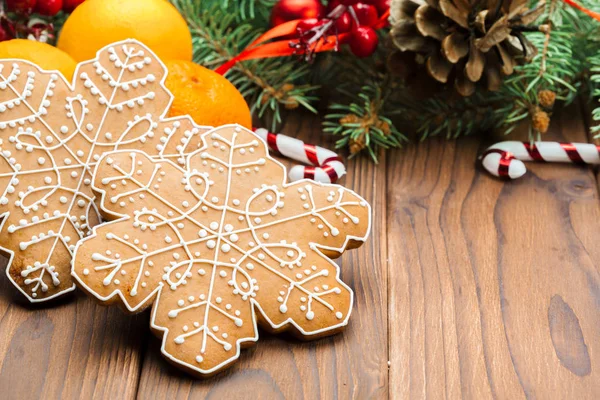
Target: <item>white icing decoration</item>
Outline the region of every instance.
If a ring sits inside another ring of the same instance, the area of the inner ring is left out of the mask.
[[[192,363],[204,364],[212,356],[206,352],[213,346],[221,346],[225,353],[235,348],[232,358],[238,358],[241,341],[256,341],[257,337],[240,337],[232,324],[213,321],[208,316],[216,313],[237,327],[256,323],[255,308],[260,309],[266,321],[274,330],[290,324],[307,336],[346,326],[353,300],[350,289],[339,280],[339,270],[320,250],[342,252],[350,240],[364,241],[365,237],[346,236],[334,242],[333,237],[340,236],[341,220],[335,212],[352,220],[356,218],[351,212],[360,202],[352,192],[336,186],[326,205],[314,201],[313,188],[321,185],[303,181],[297,189],[307,197],[294,212],[285,209],[284,190],[293,185],[274,186],[265,184],[255,188],[247,198],[231,199],[232,179],[249,179],[243,176],[237,178],[235,171],[266,164],[266,158],[234,164],[232,155],[248,144],[236,142],[236,133],[230,138],[221,137],[218,129],[203,136],[205,146],[184,160],[186,168],[180,167],[177,159],[149,161],[134,151],[115,152],[114,177],[96,184],[107,200],[118,195],[117,202],[143,190],[159,210],[140,207],[129,217],[132,221],[131,239],[113,234],[113,238],[137,255],[122,261],[114,256],[96,260],[94,271],[109,276],[123,265],[141,264],[139,275],[150,258],[162,261],[158,271],[163,281],[152,291],[145,291],[144,296],[130,305],[129,300],[138,291],[138,282],[134,283],[130,294],[116,290],[127,308],[133,311],[155,296],[159,303],[163,289],[171,296],[183,293],[176,305],[169,302],[168,318],[175,321],[167,326],[158,326],[156,314],[161,307],[154,306],[151,322],[153,328],[163,332],[163,353],[167,343],[184,346],[191,337],[197,345],[187,360],[170,359],[202,373],[211,373],[223,365],[208,368]],[[266,273],[275,274],[280,281],[277,311],[288,316],[266,316],[256,296],[261,289],[256,279]],[[181,182],[181,191],[176,194],[166,193],[153,189],[159,167],[166,164],[180,172],[182,177],[167,175],[164,181]],[[134,236],[147,229],[168,234],[169,244],[145,251],[132,241]],[[307,227],[315,242],[294,243],[294,221],[314,219],[315,224]],[[338,310],[331,300],[343,291],[350,294],[350,309]],[[135,180],[137,156],[144,160],[144,171],[154,171],[149,180]],[[325,328],[318,328],[319,323],[309,323],[325,314],[335,316],[339,321]],[[212,188],[211,174],[214,180],[227,179],[226,188]],[[127,180],[127,185],[119,186],[116,193],[109,189],[112,181]],[[295,204],[299,194],[286,190],[291,204]],[[323,258],[318,266],[307,263],[316,256]],[[325,284],[319,278],[328,277],[332,272],[336,276]],[[277,225],[288,223],[288,230],[278,230]],[[288,241],[279,240],[282,232],[288,235]],[[205,142],[209,136],[216,142],[217,146]],[[76,265],[75,275],[85,287],[87,281],[78,277]],[[321,239],[325,231],[331,238],[327,241]],[[105,202],[107,208],[114,209],[110,202]],[[222,146],[230,153],[221,154]],[[299,307],[302,311],[302,321],[298,316]],[[125,153],[130,157],[130,162],[125,160]],[[211,196],[215,189],[219,196]],[[283,213],[272,212],[283,208]],[[177,324],[185,320],[188,325]],[[185,313],[185,319],[177,320]],[[297,303],[301,296],[302,304]]]
[[[61,246],[72,256],[77,241],[93,234],[91,222],[101,220],[89,179],[102,154],[124,146],[139,147],[155,134],[159,122],[174,126],[172,133],[165,136],[164,146],[172,141],[182,141],[175,152],[160,151],[150,155],[155,158],[176,156],[180,159],[189,152],[182,133],[176,130],[181,124],[178,120],[161,118],[159,109],[156,116],[149,114],[131,122],[130,128],[124,132],[103,133],[102,129],[114,114],[107,111],[123,109],[119,97],[115,95],[118,90],[158,81],[157,77],[142,70],[153,60],[146,46],[134,41],[124,41],[99,50],[115,57],[114,68],[111,72],[96,60],[92,60],[93,68],[79,67],[74,84],[70,85],[58,74],[42,72],[30,63],[0,60],[0,89],[5,99],[0,105],[0,112],[19,107],[17,113],[0,115],[0,129],[8,129],[0,143],[0,155],[7,165],[0,173],[0,177],[17,179],[21,174],[40,175],[37,186],[19,187],[15,184],[4,185],[0,191],[0,206],[10,205],[11,209],[0,210],[4,215],[3,224],[7,224],[2,236],[17,233],[23,238],[16,248],[3,249],[20,257],[41,257],[31,265],[23,267],[27,277],[21,285],[11,278],[11,264],[6,271],[12,282],[32,302],[46,301],[75,289],[74,283],[58,289],[61,273],[65,281],[69,280],[70,263],[58,266],[50,265],[52,256]],[[128,101],[140,106],[155,97],[155,93],[139,90]],[[150,121],[150,129],[137,138],[126,135],[139,124]],[[130,80],[135,75],[119,73],[113,75],[114,71],[132,71],[142,71],[143,78]],[[200,126],[186,129],[185,140],[200,133]],[[102,106],[94,116],[88,102],[97,100]],[[23,215],[31,216],[24,225],[17,225],[12,222]],[[34,244],[50,243],[44,251],[30,250]],[[107,81],[114,90],[99,90],[96,84],[103,84]],[[46,230],[50,223],[55,225],[59,225],[51,232]],[[52,291],[52,295],[40,296],[40,292]],[[59,84],[63,97],[57,98]],[[161,80],[155,86],[165,89]],[[26,158],[36,165],[21,161]],[[26,251],[31,253],[27,255],[18,254]],[[53,119],[45,119],[51,113]],[[26,68],[26,75],[20,72]]]

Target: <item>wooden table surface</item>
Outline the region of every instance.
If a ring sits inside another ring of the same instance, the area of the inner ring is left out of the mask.
[[[195,380],[167,364],[159,354],[159,340],[150,334],[148,312],[130,318],[116,308],[104,308],[79,293],[42,308],[26,305],[2,274],[0,278],[0,399],[74,398],[263,399],[279,398],[334,399],[405,398],[600,399],[600,200],[597,176],[592,168],[567,165],[528,165],[530,172],[517,182],[498,181],[474,165],[477,156],[494,139],[472,137],[451,141],[434,139],[385,154],[377,166],[363,157],[348,161],[349,174],[341,183],[356,190],[374,206],[372,238],[360,249],[348,252],[339,261],[342,277],[357,294],[349,328],[336,336],[307,343],[263,333],[256,347],[242,352],[241,359],[227,371],[209,380]],[[573,106],[557,116],[545,140],[590,141],[584,107]],[[317,117],[290,116],[282,132],[315,143],[331,145],[332,138],[322,135]]]

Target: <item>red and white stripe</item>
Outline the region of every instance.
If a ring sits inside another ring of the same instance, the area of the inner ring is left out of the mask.
[[[506,141],[495,144],[487,149],[485,153],[480,157],[483,167],[494,176],[505,178],[516,179],[522,176],[526,173],[526,168],[523,161],[556,162],[582,164],[600,164],[600,146],[587,143],[534,142],[534,143],[514,141]]]
[[[307,144],[300,140],[281,134],[274,134],[262,128],[257,128],[254,132],[265,141],[270,149],[286,157],[311,166],[305,166],[297,165],[290,169],[289,174],[289,178],[292,182],[304,179],[310,179],[324,183],[334,183],[346,173],[346,169],[340,157],[332,151],[315,145]]]

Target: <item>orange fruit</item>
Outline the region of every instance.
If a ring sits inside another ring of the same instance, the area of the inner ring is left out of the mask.
[[[165,62],[168,72],[165,85],[175,97],[169,112],[169,116],[190,115],[199,125],[216,126],[233,123],[239,124],[251,130],[252,122],[250,110],[245,100],[239,91],[224,77],[213,71],[189,61],[172,60]]]
[[[37,65],[41,68],[48,71],[57,70],[63,74],[68,81],[71,81],[77,64],[68,54],[48,44],[25,39],[14,39],[0,42],[0,59],[20,59],[29,61]]]
[[[164,60],[171,59],[191,60],[193,51],[191,34],[184,19],[174,6],[165,0],[87,0],[77,7],[66,21],[61,31],[57,46],[72,56],[75,60],[80,61],[92,59],[96,56],[97,51],[111,43],[128,39],[137,39],[154,51],[158,57]]]

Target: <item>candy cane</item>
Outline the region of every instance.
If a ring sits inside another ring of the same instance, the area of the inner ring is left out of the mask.
[[[535,142],[531,144],[527,142],[510,141],[506,141],[495,144],[487,149],[480,159],[484,168],[493,175],[497,177],[516,179],[522,176],[526,173],[526,168],[523,161],[561,162],[564,163],[587,164],[600,164],[600,146],[586,143]]]
[[[265,129],[259,128],[254,131],[258,135],[266,142],[270,149],[277,152],[286,157],[313,166],[294,166],[289,172],[290,181],[296,181],[304,178],[313,180],[324,183],[334,183],[346,173],[346,169],[339,156],[335,153],[327,149],[317,146],[305,143],[300,140],[292,138],[286,135],[270,133]]]

